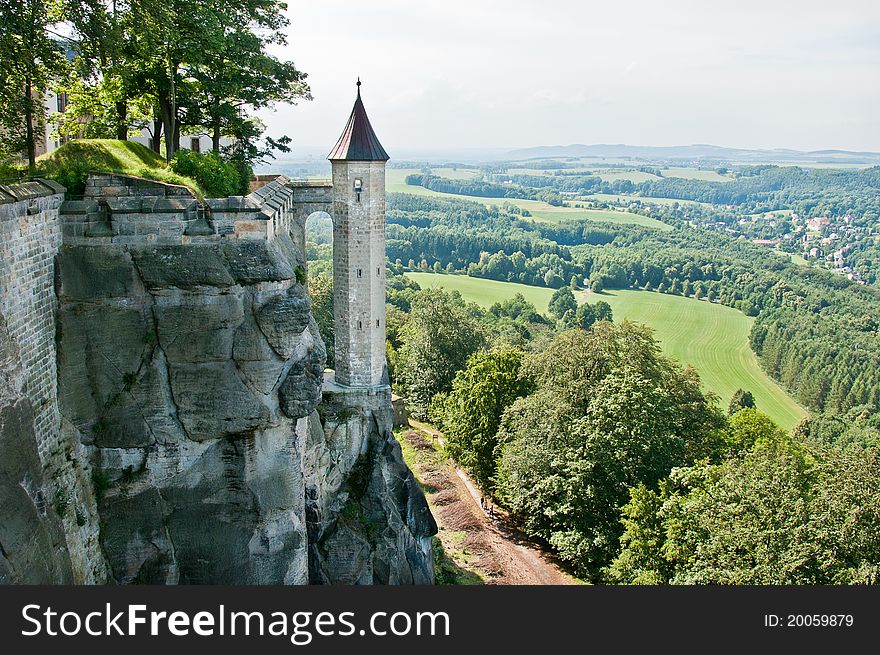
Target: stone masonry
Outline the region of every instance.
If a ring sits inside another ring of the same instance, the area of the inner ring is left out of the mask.
[[[334,313],[336,336],[336,383],[356,387],[388,385],[385,366],[385,162],[333,161],[333,169]],[[356,180],[361,184],[361,191],[355,192],[353,188]]]

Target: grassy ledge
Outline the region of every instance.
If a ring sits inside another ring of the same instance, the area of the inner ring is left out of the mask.
[[[105,139],[77,139],[65,143],[57,149],[37,159],[37,175],[51,178],[68,188],[71,193],[80,193],[88,173],[97,172],[118,174],[139,177],[153,181],[184,186],[190,189],[200,199],[205,195],[200,185],[192,178],[178,174],[170,169],[163,157],[137,142]]]

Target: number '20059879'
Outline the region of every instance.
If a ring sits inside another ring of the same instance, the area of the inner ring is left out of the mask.
[[[764,614],[764,623],[765,627],[852,627],[854,623],[854,616],[847,614],[790,614],[786,615]]]

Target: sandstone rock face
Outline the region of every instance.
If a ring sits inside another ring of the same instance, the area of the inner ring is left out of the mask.
[[[61,413],[92,462],[102,546],[113,582],[175,584],[432,583],[431,541],[436,528],[419,487],[404,464],[391,430],[388,392],[359,394],[322,393],[325,352],[304,286],[295,277],[302,256],[286,236],[267,241],[222,241],[195,245],[133,246],[112,244],[63,246],[58,257],[58,384]],[[43,520],[45,549],[54,544],[52,522]],[[51,575],[64,580],[63,561]]]
[[[309,579],[314,584],[433,584],[431,541],[437,527],[417,482],[403,461],[400,447],[392,433],[392,414],[389,388],[351,391],[331,384],[325,385],[323,402],[319,409],[321,420],[310,417],[305,452],[307,522],[309,539]]]
[[[134,248],[112,245],[63,247],[59,256],[59,394],[62,413],[88,447],[94,464],[102,545],[115,581],[125,583],[295,584],[308,582],[308,560],[301,444],[306,424],[297,429],[298,419],[313,413],[318,405],[325,354],[305,289],[293,276],[298,257],[290,241],[281,236],[270,243],[188,245]]]

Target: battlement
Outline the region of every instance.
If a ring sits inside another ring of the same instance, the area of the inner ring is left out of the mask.
[[[298,232],[293,223],[310,213],[317,204],[322,209],[330,207],[332,187],[329,183],[295,183],[282,176],[277,176],[248,195],[205,199],[203,204],[185,188],[122,175],[90,175],[83,200],[67,200],[60,208],[63,242],[69,245],[95,245],[118,244],[130,246],[183,245],[215,242],[224,239],[244,239],[271,240],[278,234]]]

